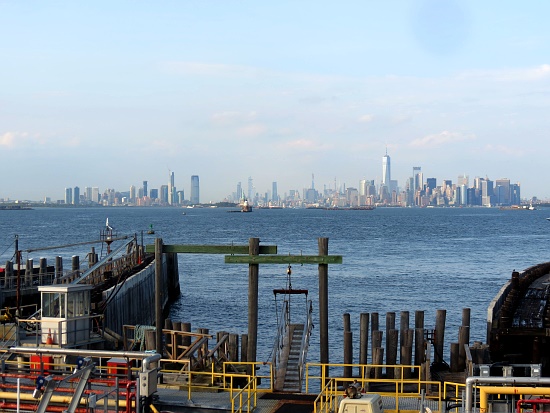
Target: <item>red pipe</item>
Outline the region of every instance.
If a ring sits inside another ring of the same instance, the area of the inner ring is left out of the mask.
[[[536,405],[539,404],[550,404],[550,399],[521,399],[517,401],[516,406],[516,413],[521,413],[521,404],[525,403],[526,404],[530,404],[532,409],[532,413],[537,413],[537,410]]]
[[[132,401],[136,402],[136,393],[131,391],[131,387],[134,386],[135,388],[136,383],[135,381],[131,381],[127,383],[126,388],[126,413],[135,413],[135,411],[132,407]]]

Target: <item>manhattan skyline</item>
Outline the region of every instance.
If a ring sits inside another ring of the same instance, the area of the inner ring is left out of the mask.
[[[424,176],[455,181],[460,174],[498,179],[506,177],[521,184],[522,198],[550,199],[550,170],[544,166],[550,149],[548,109],[550,101],[550,32],[546,20],[550,7],[546,2],[404,1],[385,3],[351,1],[338,4],[331,2],[166,2],[159,5],[126,1],[83,3],[65,1],[30,3],[5,0],[0,1],[0,35],[7,40],[0,47],[3,58],[0,74],[4,80],[0,93],[0,144],[2,180],[0,198],[23,199],[62,198],[63,187],[88,186],[125,190],[145,179],[157,186],[165,184],[168,169],[184,179],[187,194],[191,174],[200,176],[200,202],[221,200],[240,182],[252,176],[258,192],[268,191],[276,180],[279,192],[309,187],[313,172],[316,182],[357,186],[360,179],[383,181],[380,159],[387,150],[392,159],[391,176],[402,186],[415,166],[421,166]]]

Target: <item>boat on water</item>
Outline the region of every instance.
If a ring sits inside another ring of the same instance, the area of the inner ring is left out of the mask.
[[[245,199],[241,205],[241,212],[252,212],[252,205],[250,204],[249,203],[247,199]]]

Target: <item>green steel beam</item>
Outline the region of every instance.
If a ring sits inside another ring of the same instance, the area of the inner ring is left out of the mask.
[[[240,255],[225,255],[225,263],[230,264],[342,264],[342,256],[336,255],[321,256],[315,255],[266,255],[262,256]]]
[[[248,254],[249,250],[249,245],[163,245],[163,253],[178,253],[201,254]],[[259,254],[277,254],[277,245],[260,245]],[[145,245],[145,252],[150,253],[155,253],[155,244]]]

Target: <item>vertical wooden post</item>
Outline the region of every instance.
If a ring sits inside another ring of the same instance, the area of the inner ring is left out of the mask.
[[[239,360],[238,356],[239,354],[239,338],[238,334],[229,334],[228,343],[228,347],[230,358],[231,361],[238,362]]]
[[[259,264],[249,263],[248,310],[248,347],[247,356],[249,362],[256,362],[257,350],[257,337],[258,315],[258,288]],[[259,238],[249,238],[249,255],[256,256],[254,255],[259,255]],[[249,371],[248,374],[253,374],[253,371]]]
[[[399,348],[398,353],[401,353],[401,348],[405,346],[406,336],[405,338],[405,333],[409,328],[409,312],[407,311],[401,311],[400,316],[400,320],[399,343]]]
[[[394,329],[387,330],[387,334],[386,341],[387,339],[386,358],[386,374],[387,378],[391,379],[395,378],[395,367],[394,367],[397,363],[397,358],[398,336],[398,330]]]
[[[438,363],[443,361],[444,335],[445,331],[446,311],[447,310],[441,309],[436,311],[436,321],[434,342],[434,362]]]
[[[56,256],[55,263],[55,279],[60,278],[63,274],[63,258],[60,256]]]
[[[320,335],[320,363],[329,363],[329,347],[328,324],[328,264],[318,264],[319,280],[319,319],[320,329],[319,327]],[[328,255],[328,238],[318,238],[318,243],[319,255],[322,256]]]
[[[44,280],[47,274],[47,258],[43,257],[41,257],[39,261],[39,284],[37,285],[44,285]]]
[[[244,362],[248,362],[248,357],[247,353],[248,347],[248,335],[246,334],[242,334],[241,337],[241,361]]]
[[[374,336],[376,331],[379,331],[379,315],[376,311],[371,314],[371,358],[372,364],[376,364],[374,362],[374,348],[375,350]],[[381,345],[380,343],[379,346]]]
[[[182,322],[181,325],[181,331],[183,332],[190,333],[191,331],[191,323],[187,322]],[[186,347],[189,347],[191,343],[191,337],[187,335],[188,336],[183,336],[182,341],[182,345]]]
[[[424,311],[418,310],[415,313],[415,339],[414,350],[415,348],[414,362],[415,366],[419,366],[423,363],[424,359]]]
[[[346,312],[343,316],[344,332],[343,343],[344,341],[344,366],[343,377],[348,378],[352,377],[352,369],[351,365],[353,362],[352,336],[351,327],[350,314]]]
[[[368,364],[368,345],[369,341],[368,337],[369,333],[369,313],[361,313],[360,316],[360,358],[359,362],[363,365]]]
[[[391,337],[389,331],[395,329],[395,322],[396,316],[395,312],[387,312],[386,315],[386,344],[385,348],[386,356],[386,364],[390,364],[388,361],[388,357],[390,357],[390,343]]]
[[[163,324],[162,297],[162,277],[163,267],[162,263],[163,249],[163,242],[161,238],[156,238],[155,241],[155,308],[156,342],[156,351],[162,358],[163,352],[163,337],[162,332]]]
[[[30,258],[26,260],[25,277],[24,276],[25,282],[25,286],[29,286],[32,285],[32,280],[34,268],[34,263],[32,258]]]
[[[464,308],[462,315],[462,325],[459,329],[459,341],[458,356],[457,371],[464,371],[466,367],[466,354],[465,345],[469,345],[470,331],[470,308]]]

